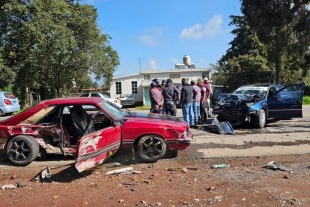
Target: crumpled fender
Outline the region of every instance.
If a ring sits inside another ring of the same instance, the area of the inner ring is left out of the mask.
[[[216,131],[218,132],[216,133],[223,134],[233,134],[234,136],[235,132],[233,128],[230,123],[225,121],[226,122],[219,122],[217,118],[217,116],[215,116],[212,120],[211,124],[208,124],[207,127]]]

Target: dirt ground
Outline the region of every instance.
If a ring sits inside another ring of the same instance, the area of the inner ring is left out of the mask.
[[[72,166],[51,167],[52,177],[39,182],[31,181],[44,168],[40,167],[6,167],[0,168],[0,187],[6,184],[15,184],[19,181],[26,186],[14,189],[0,190],[1,206],[107,206],[224,206],[310,206],[310,166],[309,155],[291,155],[289,156],[265,157],[231,158],[211,159],[178,158],[161,160],[151,164],[135,164],[115,166],[115,162],[110,162],[90,173],[78,174]],[[125,174],[106,176],[107,171],[131,166],[142,174]],[[277,161],[286,167],[293,168],[292,172],[274,170],[261,168],[270,161]],[[212,164],[229,164],[229,168],[211,169]]]

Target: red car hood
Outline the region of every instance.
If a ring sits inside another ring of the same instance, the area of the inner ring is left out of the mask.
[[[181,119],[177,117],[161,114],[153,114],[137,112],[129,112],[131,113],[127,113],[125,119],[129,120],[130,121],[134,121],[148,123],[154,123],[159,124],[157,123],[168,124],[178,124],[176,125],[187,127],[187,123]]]

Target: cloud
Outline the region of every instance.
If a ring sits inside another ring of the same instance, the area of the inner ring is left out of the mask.
[[[144,33],[146,33],[140,36],[140,41],[149,46],[151,46],[155,45],[158,40],[162,35],[162,28],[158,27],[152,27],[150,28],[145,30]]]
[[[156,70],[157,68],[156,64],[156,60],[152,58],[151,60],[150,58],[150,67],[152,70]]]
[[[223,32],[222,29],[222,22],[223,24],[222,15],[220,14],[218,15],[214,15],[210,20],[203,24],[197,23],[192,26],[193,27],[185,28],[181,31],[180,38],[199,39],[200,39],[207,36],[210,37],[214,36]]]
[[[179,60],[175,58],[171,58],[172,61],[176,64],[180,63],[179,62]]]

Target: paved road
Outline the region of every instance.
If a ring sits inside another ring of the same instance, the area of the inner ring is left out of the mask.
[[[265,128],[261,129],[255,129],[247,127],[239,128],[235,129],[237,135],[220,135],[203,131],[205,130],[192,129],[195,138],[190,147],[183,151],[179,152],[179,159],[187,159],[192,157],[197,158],[220,157],[232,157],[255,156],[263,156],[289,154],[301,154],[310,153],[310,106],[304,106],[303,110],[304,118],[302,119],[296,119],[274,122],[269,122]],[[47,161],[37,161],[32,163],[29,167],[36,166],[56,166],[68,164],[73,162],[72,158],[59,156],[50,156]],[[5,159],[5,153],[0,151],[0,166],[3,165],[8,166],[9,164]],[[179,108],[177,116],[181,117],[181,111]],[[0,117],[0,120],[8,118],[9,117]]]

